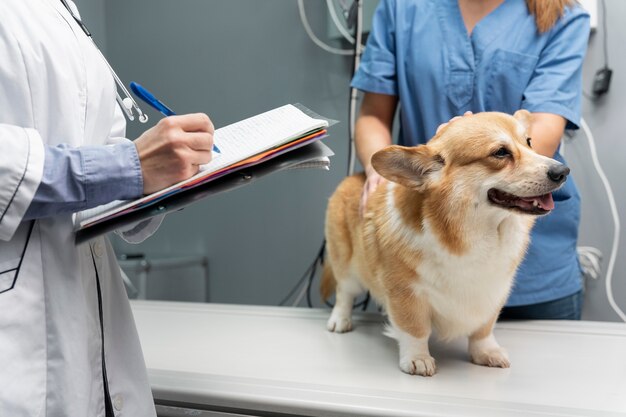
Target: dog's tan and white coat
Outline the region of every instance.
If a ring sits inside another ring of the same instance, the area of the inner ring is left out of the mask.
[[[387,333],[398,341],[400,353],[400,368],[407,373],[428,376],[435,374],[435,362],[429,353],[428,340],[434,329],[442,339],[469,336],[469,355],[475,364],[508,368],[510,359],[494,338],[492,329],[511,288],[516,269],[523,258],[535,216],[548,213],[554,206],[551,193],[563,183],[569,171],[565,166],[532,150],[528,136],[531,115],[522,109],[513,116],[497,113],[482,113],[461,118],[445,127],[425,145],[410,148],[391,146],[375,154],[372,159],[373,167],[387,180],[370,196],[363,216],[359,216],[359,203],[365,179],[363,175],[349,176],[339,186],[329,201],[326,223],[327,259],[322,280],[322,295],[327,299],[335,289],[335,305],[327,325],[329,331],[344,332],[352,329],[351,315],[354,298],[366,290],[382,305],[390,321]]]

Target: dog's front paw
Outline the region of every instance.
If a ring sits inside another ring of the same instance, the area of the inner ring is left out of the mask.
[[[510,363],[507,352],[501,347],[489,349],[475,352],[471,353],[471,359],[474,364],[491,367],[508,368],[510,367]]]
[[[413,356],[401,357],[399,365],[402,371],[409,374],[413,375],[430,376],[434,375],[436,371],[435,359],[429,355],[423,355],[419,356]]]
[[[327,328],[330,332],[343,333],[348,332],[352,330],[352,324],[351,317],[349,317],[332,314],[330,318],[327,323]]]

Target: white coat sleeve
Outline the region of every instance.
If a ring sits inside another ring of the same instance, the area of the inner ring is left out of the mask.
[[[0,240],[11,240],[33,198],[42,178],[44,159],[44,147],[42,139],[36,130],[24,128],[27,124],[21,122],[32,118],[31,94],[23,58],[17,41],[7,29],[0,25],[0,81],[0,139]]]
[[[165,215],[160,215],[138,222],[124,228],[115,231],[120,237],[129,243],[140,243],[155,233],[161,224]],[[125,136],[126,125],[125,118],[120,107],[116,104],[115,111],[114,122],[109,136],[108,143],[114,144],[123,141],[129,141]]]

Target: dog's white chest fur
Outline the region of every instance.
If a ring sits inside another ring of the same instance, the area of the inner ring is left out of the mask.
[[[476,237],[471,243],[470,249],[461,255],[454,255],[441,242],[426,221],[422,233],[411,230],[402,221],[395,208],[390,203],[390,217],[398,232],[398,236],[407,246],[420,254],[416,267],[418,278],[413,287],[416,294],[425,296],[430,304],[433,311],[432,322],[439,336],[446,339],[470,334],[493,318],[509,293],[515,273],[513,267],[524,249],[528,227],[523,218],[513,215],[504,216],[498,227],[491,225],[475,223],[471,228]]]

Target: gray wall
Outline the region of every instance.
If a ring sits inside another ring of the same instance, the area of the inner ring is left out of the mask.
[[[346,58],[328,55],[309,41],[299,22],[296,2],[281,0],[238,0],[218,1],[204,0],[166,1],[110,0],[106,5],[108,54],[119,75],[128,82],[134,79],[149,88],[178,113],[205,111],[219,127],[285,104],[301,102],[321,114],[343,121],[331,129],[327,142],[337,154],[330,172],[313,170],[275,174],[255,184],[202,202],[168,217],[156,236],[136,248],[116,240],[115,245],[119,252],[140,250],[152,257],[165,257],[191,254],[205,254],[209,257],[212,301],[235,303],[276,304],[303,273],[316,254],[323,237],[323,218],[327,198],[346,171],[348,82],[349,62]],[[197,270],[182,271],[175,278],[167,274],[152,273],[149,296],[170,299],[200,299],[203,280]],[[325,33],[326,17],[322,3],[309,2],[311,24]],[[140,126],[130,125],[128,137],[137,137]],[[149,111],[152,123],[161,117],[154,112]]]
[[[82,21],[86,24],[92,34],[93,38],[101,50],[104,52],[106,51],[106,30],[105,7],[105,0],[74,0],[79,9]]]
[[[608,94],[596,100],[584,99],[583,106],[583,116],[595,137],[599,160],[612,186],[622,223],[619,249],[613,276],[613,288],[614,296],[621,309],[626,311],[626,225],[626,196],[623,180],[626,170],[624,159],[626,152],[626,145],[623,121],[626,116],[626,56],[623,51],[623,46],[626,42],[626,28],[622,25],[626,14],[626,2],[618,0],[606,0],[607,5],[609,66],[614,70],[611,88]],[[565,153],[582,195],[582,219],[579,244],[597,247],[603,252],[603,275],[606,271],[613,240],[614,226],[605,190],[591,162],[589,147],[584,133],[580,130],[570,139],[565,140]],[[583,317],[596,320],[618,320],[618,317],[609,306],[605,289],[604,279],[588,282]],[[591,37],[587,56],[584,66],[584,90],[589,94],[595,72],[604,65],[603,42],[602,38],[604,27],[602,13],[599,13],[599,28]]]
[[[135,248],[115,240],[118,252],[142,252],[153,258],[193,254],[210,257],[211,301],[235,303],[276,304],[304,271],[314,256],[322,240],[323,216],[326,200],[346,171],[347,145],[347,115],[349,60],[322,51],[309,41],[299,21],[296,0],[195,0],[173,1],[109,0],[106,4],[106,45],[110,60],[125,81],[136,80],[151,89],[179,113],[201,111],[208,113],[218,127],[286,103],[301,102],[322,114],[343,122],[333,128],[327,142],[336,152],[330,172],[312,171],[275,174],[252,186],[204,201],[168,217],[156,236]],[[626,59],[620,50],[626,33],[620,22],[626,14],[626,3],[618,0],[607,0],[609,11],[609,49],[614,76],[611,93],[597,101],[584,100],[584,116],[595,134],[600,158],[615,189],[620,214],[626,205],[625,196],[620,181],[626,168],[621,162],[626,149],[620,122],[624,115]],[[606,269],[613,227],[604,191],[592,167],[584,135],[577,133],[566,145],[566,153],[584,200],[580,244],[599,247],[605,255],[603,265]],[[203,292],[201,274],[191,269],[176,274],[152,273],[149,295],[156,298],[201,300]],[[616,315],[608,308],[603,281],[588,282],[584,318],[600,320],[616,320]],[[593,72],[602,65],[600,32],[592,36],[585,68],[585,90],[590,91]],[[625,245],[621,244],[614,276],[615,295],[622,308],[626,309]],[[323,1],[305,1],[313,26],[320,35],[327,32],[328,22]],[[131,124],[128,137],[136,137],[141,129]],[[151,123],[160,117],[150,111]]]

